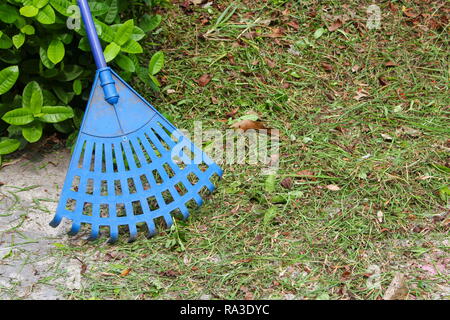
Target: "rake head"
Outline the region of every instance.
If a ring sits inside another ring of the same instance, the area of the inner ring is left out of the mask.
[[[222,170],[208,157],[115,73],[112,73],[121,100],[114,106],[106,102],[97,72],[94,84],[80,131],[69,166],[56,213],[50,225],[54,227],[58,226],[63,218],[72,219],[71,235],[77,234],[83,224],[91,227],[90,239],[98,238],[101,229],[109,229],[110,242],[118,240],[119,228],[128,230],[131,241],[137,237],[138,227],[146,231],[147,237],[156,234],[155,220],[164,219],[167,228],[173,224],[173,216],[189,217],[188,204],[193,201],[198,205],[204,203],[201,195],[205,189],[211,193],[214,189],[213,178],[222,176]]]

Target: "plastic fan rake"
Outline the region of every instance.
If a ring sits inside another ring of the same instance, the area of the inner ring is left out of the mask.
[[[97,67],[96,75],[80,131],[68,169],[56,213],[50,225],[56,228],[65,217],[73,221],[69,234],[77,234],[83,224],[91,227],[91,239],[98,238],[101,228],[109,229],[110,242],[117,241],[120,228],[128,229],[131,241],[137,237],[138,227],[142,227],[150,237],[156,233],[155,219],[164,219],[166,226],[171,227],[173,214],[187,218],[189,214],[188,205],[193,201],[200,206],[203,201],[201,195],[205,191],[213,192],[215,177],[221,178],[222,171],[209,157],[198,148],[114,72],[107,67],[88,5],[86,0],[77,0],[79,5]]]

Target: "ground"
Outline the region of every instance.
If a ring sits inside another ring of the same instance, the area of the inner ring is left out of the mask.
[[[162,28],[148,37],[148,56],[140,58],[144,64],[157,49],[166,52],[165,67],[159,78],[163,88],[159,94],[153,94],[146,85],[136,80],[133,85],[179,128],[192,129],[195,121],[201,120],[204,129],[228,129],[233,121],[245,115],[257,116],[265,127],[280,130],[279,168],[274,179],[261,173],[261,166],[223,163],[224,175],[215,193],[207,197],[204,205],[192,212],[188,220],[150,239],[140,236],[135,242],[127,243],[125,234],[120,242],[112,245],[103,238],[93,242],[86,241],[83,234],[70,238],[65,235],[66,225],[54,230],[46,225],[52,216],[70,156],[59,138],[49,137],[44,155],[38,146],[11,156],[0,169],[1,233],[0,242],[0,296],[10,298],[57,297],[63,299],[267,299],[449,299],[449,199],[450,145],[448,124],[449,106],[448,1],[387,1],[379,4],[381,16],[380,27],[371,28],[368,22],[370,1],[271,1],[182,1],[159,11],[165,18]]]

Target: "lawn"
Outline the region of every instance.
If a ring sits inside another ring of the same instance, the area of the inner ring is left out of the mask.
[[[159,10],[165,18],[163,26],[147,39],[148,56],[140,58],[145,64],[155,50],[162,50],[166,57],[165,67],[159,76],[162,87],[158,95],[138,79],[132,84],[179,128],[192,130],[196,121],[201,121],[204,129],[227,130],[243,116],[250,115],[268,128],[279,130],[280,148],[278,169],[274,175],[263,174],[260,165],[222,163],[224,174],[214,194],[208,196],[203,206],[192,211],[188,221],[177,221],[173,227],[150,239],[140,236],[135,242],[127,243],[125,234],[117,244],[106,244],[105,237],[92,243],[77,237],[53,250],[55,258],[74,257],[83,263],[83,288],[76,291],[60,287],[70,299],[383,299],[389,287],[401,299],[449,299],[448,255],[450,146],[449,125],[449,7],[447,1],[385,1],[379,4],[381,16],[379,28],[371,28],[368,22],[370,1],[291,1],[287,0],[247,1],[214,0],[209,4],[205,1],[173,1],[173,7]],[[399,286],[391,283],[394,278],[401,279]]]

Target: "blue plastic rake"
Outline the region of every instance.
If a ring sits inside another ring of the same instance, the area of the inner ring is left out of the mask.
[[[203,203],[201,195],[206,190],[210,192],[214,190],[214,176],[221,177],[222,171],[219,167],[114,72],[106,64],[90,11],[87,0],[77,0],[97,67],[94,83],[61,194],[56,213],[50,225],[56,228],[65,217],[73,221],[69,234],[76,235],[83,224],[91,227],[90,239],[97,239],[101,228],[109,228],[110,242],[117,241],[119,234],[119,227],[127,227],[131,241],[137,237],[139,227],[145,230],[148,237],[156,234],[155,220],[163,218],[167,227],[172,225],[174,216],[189,217],[188,204],[193,201],[199,206]]]

